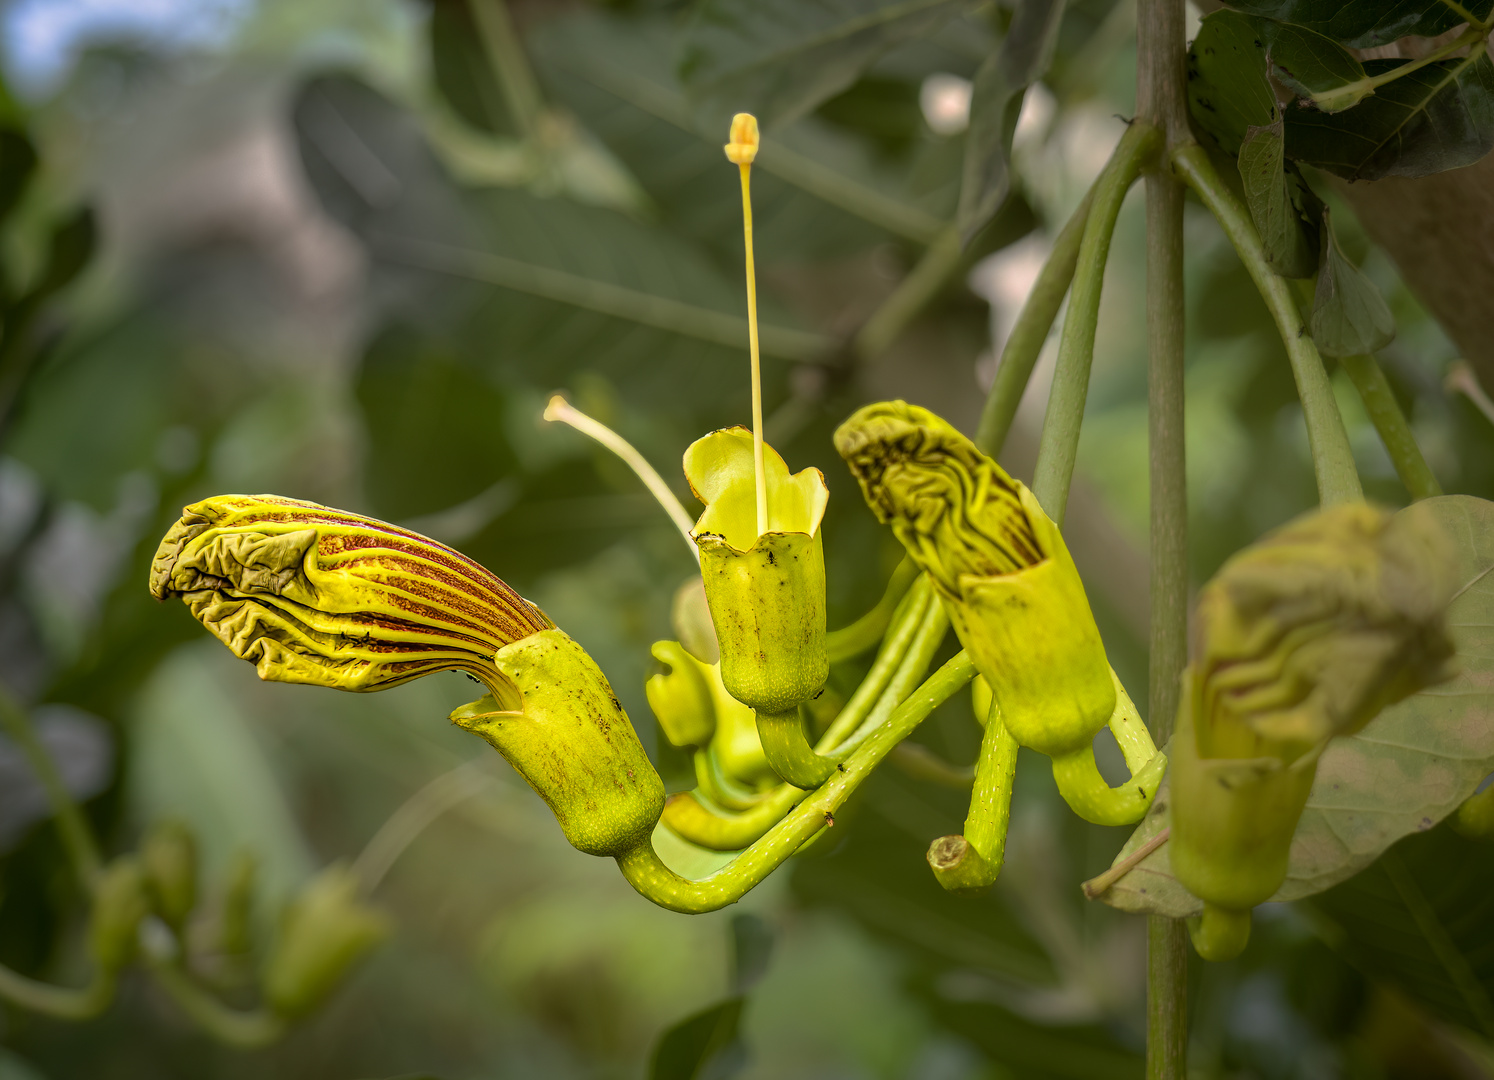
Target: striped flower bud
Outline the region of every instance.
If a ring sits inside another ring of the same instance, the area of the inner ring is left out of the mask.
[[[899,401],[864,406],[836,431],[835,442],[877,517],[889,526],[944,599],[957,634],[997,698],[1008,730],[1018,743],[1056,758],[1082,751],[1114,713],[1117,697],[1103,646],[1080,579],[1060,533],[1025,486],[1011,478],[966,437],[931,411]]]
[[[152,563],[149,587],[158,600],[180,595],[194,616],[237,655],[255,664],[261,679],[364,691],[380,690],[441,669],[459,669],[490,679],[494,652],[508,644],[554,626],[547,617],[479,564],[447,546],[396,526],[316,504],[272,496],[222,495],[189,506],[163,540]]]
[[[1178,879],[1205,903],[1204,916],[1192,929],[1195,945],[1207,959],[1227,959],[1241,951],[1249,937],[1250,908],[1270,898],[1285,880],[1292,837],[1308,798],[1320,755],[1332,736],[1356,733],[1387,705],[1446,678],[1453,649],[1443,618],[1452,593],[1446,538],[1434,520],[1413,508],[1397,514],[1354,502],[1305,515],[1231,558],[1199,595],[1194,661],[1186,676],[1173,751],[1170,860]]]

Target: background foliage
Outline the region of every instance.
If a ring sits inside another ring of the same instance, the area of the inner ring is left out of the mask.
[[[826,534],[832,625],[871,604],[898,555],[830,447],[829,432],[861,402],[903,395],[972,430],[997,348],[1050,239],[1105,160],[1133,106],[1132,6],[1079,0],[1007,37],[1054,58],[1018,117],[1011,104],[1027,78],[979,76],[1010,15],[957,3],[773,2],[513,4],[530,83],[462,0],[222,4],[211,34],[131,33],[96,41],[47,84],[12,56],[10,129],[29,138],[40,164],[22,190],[23,152],[3,148],[0,190],[21,192],[4,221],[5,373],[26,369],[0,404],[0,678],[29,705],[109,844],[124,849],[160,814],[183,815],[200,833],[210,883],[246,845],[262,859],[261,931],[314,868],[356,853],[412,791],[466,759],[483,761],[482,790],[419,838],[377,894],[400,931],[329,1006],[279,1047],[245,1056],[208,1043],[141,982],[103,1019],[80,1028],[4,1013],[0,1077],[640,1076],[659,1044],[656,1075],[920,1078],[1140,1076],[1143,923],[1083,899],[1075,884],[1106,867],[1126,836],[1067,814],[1040,762],[1021,761],[1007,869],[995,892],[975,902],[943,894],[922,861],[929,839],[958,830],[963,796],[885,769],[837,821],[833,845],[798,860],[731,912],[689,919],[651,908],[601,861],[577,856],[518,777],[441,717],[469,691],[448,675],[368,698],[260,683],[175,607],[155,607],[143,589],[147,556],[183,503],[219,491],[272,491],[374,513],[461,546],[539,604],[601,662],[672,787],[687,786],[687,764],[658,739],[642,693],[650,641],[668,635],[669,595],[693,567],[666,519],[628,473],[577,435],[537,419],[555,388],[629,437],[686,496],[675,462],[691,438],[747,417],[738,188],[719,150],[734,103],[749,97],[769,127],[754,181],[770,438],[795,469],[818,464],[833,491]],[[1268,908],[1247,956],[1197,977],[1194,1063],[1208,1077],[1458,1076],[1494,1021],[1488,891],[1461,873],[1490,859],[1437,829],[1309,904]],[[1240,545],[1316,503],[1305,433],[1281,342],[1246,276],[1207,214],[1188,208],[1190,574],[1199,583]],[[1144,700],[1147,494],[1140,199],[1120,220],[1067,530],[1121,678]],[[1399,335],[1380,357],[1446,489],[1494,498],[1494,425],[1441,383],[1455,352],[1324,183],[1340,245],[1389,298]],[[65,981],[78,970],[77,911],[53,830],[13,747],[0,743],[0,961]],[[866,323],[957,222],[975,237],[908,324],[878,339]],[[1333,377],[1369,496],[1397,506],[1407,499],[1344,374]],[[989,188],[984,210],[958,205],[967,138],[957,104],[972,79]],[[915,736],[954,761],[971,760],[978,738],[961,696]],[[1025,400],[1003,464],[1029,478],[1051,357]],[[1470,970],[1443,963],[1448,940]]]

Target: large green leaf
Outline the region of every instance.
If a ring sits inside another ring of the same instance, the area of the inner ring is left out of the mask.
[[[933,32],[967,5],[963,0],[709,0],[699,10],[687,36],[679,73],[694,103],[694,123],[706,132],[720,131],[724,143],[729,117],[740,110],[754,113],[766,128],[795,119],[850,85],[868,65],[896,44]]]
[[[1455,545],[1455,580],[1461,584],[1447,617],[1458,652],[1459,673],[1449,682],[1410,697],[1387,709],[1356,735],[1334,740],[1322,756],[1307,806],[1294,837],[1287,879],[1273,899],[1293,900],[1317,894],[1360,872],[1400,838],[1430,829],[1465,800],[1494,769],[1494,503],[1467,496],[1447,496],[1426,501],[1405,512],[1430,512],[1443,524]],[[1123,910],[1181,917],[1199,913],[1202,905],[1173,878],[1165,842],[1104,893],[1104,902]],[[1167,826],[1168,791],[1165,783],[1150,812],[1117,857],[1118,863]]]
[[[428,151],[412,119],[368,87],[349,78],[321,78],[306,84],[295,106],[295,120],[303,161],[323,205],[357,233],[379,263],[418,279],[416,308],[429,318],[429,307],[452,305],[452,279],[499,289],[603,317],[618,338],[617,323],[640,325],[701,342],[740,349],[748,339],[741,287],[687,242],[611,210],[538,197],[522,190],[461,191],[448,180]],[[819,335],[766,322],[760,330],[764,354],[808,361],[826,352],[832,343]],[[764,316],[784,315],[765,297]]]
[[[1194,120],[1227,153],[1236,154],[1252,128],[1268,127],[1280,118],[1276,98],[1268,80],[1264,46],[1257,31],[1256,21],[1232,11],[1218,11],[1203,20],[1188,55],[1188,100]]]
[[[706,1009],[684,1020],[664,1033],[655,1049],[649,1074],[650,1080],[723,1080],[738,1073],[746,1064],[745,1049],[738,1034],[744,998],[734,997]]]
[[[1395,320],[1387,304],[1372,281],[1344,255],[1337,242],[1326,209],[1323,218],[1324,249],[1322,265],[1319,271],[1309,329],[1319,350],[1325,356],[1338,357],[1372,354],[1387,346],[1395,338]]]
[[[1042,77],[1052,60],[1065,5],[1063,0],[1021,0],[1000,48],[984,61],[974,81],[958,217],[961,239],[967,243],[992,219],[1010,189],[1009,171],[1012,140],[1026,88]]]
[[[742,247],[736,173],[723,156],[720,136],[696,132],[690,121],[689,104],[667,70],[676,43],[667,20],[626,19],[602,12],[588,11],[546,23],[528,40],[549,91],[587,125],[641,182],[666,224],[736,260]],[[812,117],[767,135],[753,170],[754,233],[759,264],[841,257],[896,236],[927,243],[940,230],[942,207],[908,193],[904,177],[872,160],[860,144]]]
[[[1486,17],[1494,6],[1489,0],[1472,0],[1456,7],[1441,0],[1343,0],[1231,0],[1230,6],[1246,12],[1300,25],[1354,48],[1382,45],[1408,35],[1436,36],[1456,27],[1465,21],[1458,7],[1478,17]]]
[[[1424,835],[1411,836],[1391,847],[1370,869],[1306,902],[1330,945],[1369,976],[1393,982],[1442,1017],[1494,1039],[1494,849],[1462,838],[1445,826]]]
[[[476,128],[498,135],[517,135],[517,128],[502,89],[482,44],[481,33],[467,0],[438,0],[432,7],[429,25],[431,76],[435,87],[457,115]]]
[[[1388,176],[1418,177],[1472,164],[1494,147],[1494,65],[1483,51],[1469,57],[1432,63],[1382,86],[1352,109],[1330,115],[1310,109],[1290,109],[1286,115],[1287,154],[1291,157],[1351,180],[1373,180]],[[1370,77],[1383,75],[1409,62],[1399,60],[1371,60],[1363,65]]]

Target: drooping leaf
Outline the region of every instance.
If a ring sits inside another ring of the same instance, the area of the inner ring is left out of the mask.
[[[1494,859],[1488,846],[1459,837],[1452,829],[1445,827],[1399,841],[1366,871],[1306,901],[1333,948],[1372,978],[1391,981],[1440,1017],[1494,1039]]]
[[[1448,612],[1448,624],[1457,647],[1458,674],[1451,681],[1411,696],[1387,709],[1355,736],[1333,740],[1323,755],[1305,811],[1294,836],[1287,878],[1274,900],[1296,900],[1319,893],[1360,872],[1403,836],[1428,830],[1458,807],[1494,769],[1494,503],[1467,496],[1444,496],[1417,504],[1417,510],[1433,513],[1447,530],[1456,550],[1455,580],[1462,584]],[[1198,914],[1202,905],[1172,877],[1165,842],[1103,894],[1105,902],[1122,910],[1182,917]],[[1150,812],[1121,850],[1117,863],[1155,837],[1167,824],[1169,792],[1165,783]]]
[[[896,44],[933,32],[965,6],[962,0],[710,0],[699,9],[686,41],[679,72],[694,105],[694,122],[701,131],[726,133],[729,117],[740,110],[754,113],[766,129],[796,118],[850,85],[868,65]]]
[[[1287,169],[1284,159],[1283,125],[1279,120],[1270,126],[1251,128],[1240,148],[1238,163],[1250,214],[1261,236],[1267,259],[1278,273],[1286,277],[1305,278],[1312,276],[1318,264],[1317,214],[1304,215],[1307,202],[1318,202],[1295,168]]]
[[[1485,52],[1467,58],[1438,61],[1385,84],[1353,108],[1331,115],[1311,109],[1290,109],[1286,115],[1287,155],[1350,180],[1373,180],[1388,176],[1418,177],[1472,164],[1494,147],[1494,64]],[[1401,60],[1371,60],[1363,64],[1370,77],[1383,75],[1409,62]]]
[[[651,1080],[724,1080],[737,1074],[747,1063],[746,1051],[738,1033],[744,997],[733,997],[693,1015],[666,1031],[655,1046],[649,1076]]]
[[[974,81],[957,222],[963,242],[968,243],[992,218],[1010,189],[1009,167],[1013,136],[1026,88],[1043,76],[1052,60],[1065,5],[1063,0],[1021,0],[1000,48],[983,62]]]
[[[1245,12],[1300,25],[1355,49],[1387,44],[1407,35],[1435,37],[1465,22],[1457,8],[1440,0],[1256,0],[1231,0],[1230,6]],[[1494,6],[1491,0],[1472,0],[1460,7],[1477,17],[1486,17]]]
[[[1320,352],[1331,357],[1353,356],[1374,353],[1389,344],[1395,338],[1395,321],[1385,301],[1372,281],[1344,255],[1337,243],[1326,209],[1323,214],[1324,246],[1310,321],[1310,331]]]

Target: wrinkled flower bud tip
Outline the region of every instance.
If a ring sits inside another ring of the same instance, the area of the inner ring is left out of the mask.
[[[237,655],[255,664],[262,679],[366,691],[382,689],[438,670],[459,668],[490,679],[492,654],[505,645],[554,626],[549,619],[482,566],[441,543],[390,524],[316,504],[272,496],[221,495],[189,506],[161,543],[151,566],[150,588],[158,600],[180,595],[193,615]]]
[[[756,117],[748,113],[736,113],[731,123],[728,143],[724,147],[725,154],[732,163],[740,165],[751,165],[755,159],[760,143],[760,137]]]

